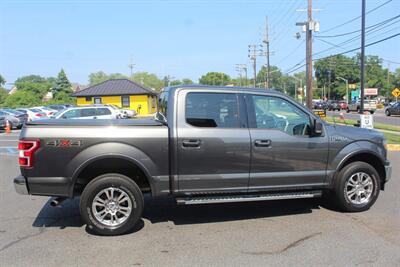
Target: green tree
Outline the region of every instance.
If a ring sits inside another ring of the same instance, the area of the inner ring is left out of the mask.
[[[131,78],[133,81],[146,87],[149,88],[159,91],[164,87],[164,81],[161,79],[157,77],[157,75],[151,73],[145,72],[135,72]]]
[[[4,103],[4,102],[8,96],[8,91],[3,88],[0,87],[0,105]]]
[[[38,75],[26,75],[28,76],[23,76],[19,78],[15,81],[15,84],[20,83],[44,83],[46,82],[46,78],[43,77]]]
[[[5,100],[2,106],[11,108],[22,107],[29,107],[39,105],[41,104],[41,98],[38,97],[38,95],[31,91],[23,90],[19,90],[13,94],[8,96]]]
[[[183,79],[182,80],[182,84],[189,85],[190,84],[194,84],[194,83],[191,79],[185,78]]]
[[[61,70],[58,74],[57,79],[53,88],[53,94],[56,95],[61,92],[67,93],[71,93],[72,91],[72,86],[67,77],[64,70],[62,68]]]
[[[116,73],[106,74],[106,73],[102,71],[97,71],[99,72],[91,73],[89,76],[89,83],[90,87],[92,85],[98,84],[105,81],[112,79],[120,79],[125,78],[123,79],[128,79],[129,77],[124,75],[120,73]]]
[[[42,99],[43,96],[50,90],[52,85],[50,83],[46,82],[41,83],[25,82],[17,82],[19,83],[15,83],[15,84],[18,89],[18,91],[27,91],[31,92],[39,98]]]
[[[220,72],[208,72],[208,73],[204,75],[199,79],[199,83],[205,85],[226,85],[232,82],[230,76],[224,73]]]
[[[71,94],[66,92],[58,92],[53,98],[53,99],[45,103],[48,104],[76,104],[76,99],[73,97],[71,97]]]
[[[6,81],[2,75],[0,75],[0,87],[5,85]]]

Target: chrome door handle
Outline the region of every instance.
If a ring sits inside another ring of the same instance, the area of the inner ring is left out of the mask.
[[[260,140],[255,140],[254,143],[255,146],[258,147],[270,147],[272,142],[271,140],[267,139],[258,139]]]
[[[188,140],[183,140],[182,142],[182,146],[185,147],[191,147],[193,148],[200,147],[201,141],[197,139],[192,139]]]

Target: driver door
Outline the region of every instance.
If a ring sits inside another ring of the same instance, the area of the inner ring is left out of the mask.
[[[285,99],[279,96],[259,95],[246,95],[246,102],[248,114],[251,142],[251,162],[249,186],[249,191],[270,190],[268,189],[280,190],[303,187],[309,187],[322,186],[325,181],[328,152],[328,143],[327,136],[311,136],[310,115],[296,105]]]

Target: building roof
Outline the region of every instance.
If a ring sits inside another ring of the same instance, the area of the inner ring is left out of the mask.
[[[151,89],[145,87],[139,84],[127,79],[111,79],[101,83],[91,86],[75,93],[71,95],[76,97],[81,96],[92,96],[125,95],[157,95],[157,92]]]

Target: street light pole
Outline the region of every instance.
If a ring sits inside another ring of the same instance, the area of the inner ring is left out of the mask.
[[[343,78],[343,77],[338,76],[335,78],[337,78],[345,82],[346,84],[346,100],[347,104],[349,103],[348,98],[349,85],[348,84],[348,79]]]

